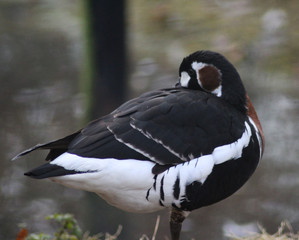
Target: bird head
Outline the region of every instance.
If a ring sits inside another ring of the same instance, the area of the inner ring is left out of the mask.
[[[236,69],[225,57],[218,53],[210,51],[197,51],[184,58],[179,69],[179,75],[180,77],[178,85],[184,88],[192,89],[207,92],[225,100],[237,108],[245,112],[246,110],[246,92],[240,77]]]

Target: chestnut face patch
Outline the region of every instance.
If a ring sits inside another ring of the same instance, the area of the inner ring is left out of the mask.
[[[222,84],[221,86],[222,80],[222,75],[220,70],[214,66],[213,65],[200,62],[193,62],[192,64],[192,68],[196,73],[197,77],[197,81],[201,88],[219,97],[222,95]]]
[[[202,68],[198,70],[199,81],[200,81],[199,83],[202,87],[204,89],[211,92],[218,88],[221,84],[221,75],[219,71],[216,67],[209,65],[207,65]]]

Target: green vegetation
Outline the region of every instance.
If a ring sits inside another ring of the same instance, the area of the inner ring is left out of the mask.
[[[72,214],[66,214],[57,214],[51,215],[46,217],[47,220],[53,220],[58,223],[58,228],[54,234],[54,237],[48,234],[42,233],[37,233],[39,234],[33,233],[28,235],[28,231],[26,228],[22,228],[17,236],[17,240],[116,240],[120,233],[122,229],[120,225],[116,233],[112,235],[108,233],[104,234],[103,233],[99,233],[95,235],[90,236],[88,231],[83,233],[77,221]]]
[[[89,232],[83,232],[79,226],[77,221],[72,214],[66,214],[57,214],[51,215],[46,217],[47,220],[53,220],[58,224],[58,228],[53,236],[43,233],[37,233],[28,234],[28,230],[26,228],[22,227],[17,237],[17,240],[117,240],[123,227],[119,226],[115,234],[111,234],[107,233],[106,234],[100,233],[90,236]],[[272,235],[268,233],[264,228],[260,227],[259,226],[261,233],[252,233],[247,237],[243,237],[229,236],[229,240],[299,240],[299,232],[295,234],[291,226],[288,222],[282,222],[277,232]],[[138,240],[155,240],[159,224],[160,219],[158,215],[152,239],[145,235],[141,236]],[[195,240],[195,238],[191,239]]]

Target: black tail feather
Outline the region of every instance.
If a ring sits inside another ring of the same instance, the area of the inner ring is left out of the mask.
[[[35,168],[28,172],[27,172],[23,174],[32,178],[39,179],[40,179],[52,177],[56,177],[66,175],[79,173],[77,171],[73,170],[67,170],[64,168],[60,166],[53,164],[47,163]]]
[[[35,146],[22,152],[15,156],[12,160],[16,160],[16,159],[28,154],[29,153],[36,150],[41,149],[50,149],[50,151],[46,158],[46,160],[48,160],[50,161],[54,159],[63,153],[67,151],[68,147],[68,146],[73,139],[82,131],[80,130],[70,135],[60,139],[46,143],[42,144],[38,144]]]

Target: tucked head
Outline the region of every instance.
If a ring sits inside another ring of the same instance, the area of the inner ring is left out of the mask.
[[[180,80],[179,81],[179,85],[184,88],[199,90],[207,92],[224,99],[239,108],[245,108],[246,102],[246,93],[243,85],[239,75],[235,68],[225,57],[218,53],[210,51],[197,51],[188,56],[184,58],[180,66],[179,71]]]

